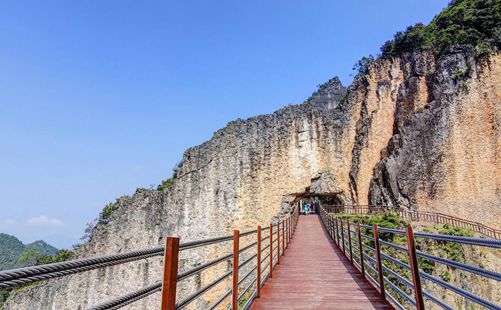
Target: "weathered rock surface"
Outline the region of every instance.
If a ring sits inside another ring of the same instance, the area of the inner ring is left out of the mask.
[[[403,83],[396,93],[394,116],[393,131],[386,148],[381,149],[382,159],[376,164],[368,198],[370,203],[379,203],[396,207],[408,206],[412,208],[442,212],[484,223],[499,228],[498,218],[501,214],[501,152],[501,59],[498,54],[482,65],[477,64],[467,51],[462,49],[456,49],[436,63],[431,56],[423,54],[413,55],[401,63],[404,75]]]
[[[410,55],[404,59],[380,60],[371,65],[366,75],[357,77],[346,93],[336,78],[323,85],[305,104],[286,107],[272,114],[232,122],[217,132],[210,141],[186,151],[179,167],[174,185],[165,191],[139,190],[131,197],[120,199],[120,206],[109,223],[98,225],[80,256],[120,252],[161,244],[166,235],[179,235],[186,241],[227,234],[236,227],[243,230],[268,222],[280,213],[290,200],[308,190],[317,193],[334,195],[340,203],[375,204],[444,212],[499,227],[501,182],[501,54],[496,54],[483,64],[475,62],[466,50],[457,49],[437,60],[426,52]],[[67,277],[15,292],[5,309],[80,309],[143,287],[160,279],[161,257]],[[190,252],[190,257],[183,257],[183,264],[187,265],[215,256],[220,249],[215,248],[210,252]],[[159,304],[159,293],[131,305],[129,309],[154,309]],[[187,289],[206,283],[211,276],[207,274],[184,284],[179,294],[185,294]],[[210,301],[214,297],[209,294],[205,301]]]

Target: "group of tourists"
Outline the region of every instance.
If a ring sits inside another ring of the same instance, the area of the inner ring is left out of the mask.
[[[314,201],[313,200],[310,204],[306,201],[303,201],[302,204],[302,214],[307,215],[312,214],[310,213],[317,214],[318,212],[318,202]]]

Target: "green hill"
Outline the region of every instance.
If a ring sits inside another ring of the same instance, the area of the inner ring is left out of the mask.
[[[44,256],[56,256],[58,252],[58,249],[41,240],[39,240],[29,244],[24,244],[17,238],[11,235],[0,233],[0,270],[10,269],[34,265]]]
[[[32,248],[37,250],[43,254],[52,256],[57,254],[58,250],[58,249],[49,244],[42,240],[38,240],[26,245],[26,247],[27,249]]]
[[[23,251],[25,250],[25,246],[20,240],[13,236],[6,234],[0,233],[0,270],[11,269],[16,267],[16,264]]]
[[[56,248],[41,240],[38,240],[25,245],[17,238],[11,235],[0,233],[0,271],[17,268],[52,263],[59,262],[74,258],[74,252],[70,250],[64,249],[59,250]],[[4,303],[10,295],[11,289],[0,289],[0,309],[2,309]]]

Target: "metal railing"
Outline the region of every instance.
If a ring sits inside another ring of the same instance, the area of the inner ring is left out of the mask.
[[[412,226],[408,226],[405,230],[383,228],[376,225],[369,226],[359,223],[351,223],[347,220],[339,219],[326,208],[321,206],[320,215],[323,225],[336,245],[369,282],[378,289],[383,298],[389,301],[398,309],[406,309],[413,308],[421,310],[425,308],[425,301],[432,303],[442,309],[455,309],[440,298],[423,289],[423,281],[432,283],[458,295],[474,304],[490,309],[501,309],[501,306],[492,301],[487,300],[469,291],[455,286],[420,269],[418,263],[418,258],[427,260],[454,268],[488,279],[501,281],[501,274],[494,271],[444,258],[433,255],[416,250],[416,238],[501,249],[501,240],[495,239],[488,239],[413,232]],[[405,236],[407,247],[383,240],[380,233]],[[382,247],[394,249],[404,257],[407,263],[385,251]],[[372,232],[370,236],[367,232]],[[394,266],[398,266],[399,270]]]
[[[231,308],[235,310],[239,308],[247,309],[255,298],[259,298],[261,289],[266,281],[273,276],[273,269],[280,261],[280,257],[283,256],[297,225],[299,210],[296,206],[292,211],[275,224],[271,224],[264,230],[260,225],[254,230],[242,232],[236,229],[232,235],[182,243],[178,237],[167,237],[165,246],[159,246],[148,249],[117,254],[99,256],[37,266],[8,270],[0,272],[0,289],[8,289],[63,276],[163,255],[164,259],[163,279],[138,290],[89,308],[93,310],[118,309],[157,292],[161,292],[161,310],[182,309],[230,277],[232,278],[232,287],[224,292],[221,296],[208,307],[214,309],[223,304],[225,300],[231,296]],[[232,242],[232,252],[183,272],[179,272],[179,255],[181,251],[187,251],[225,242]],[[223,273],[206,285],[193,292],[181,300],[176,300],[176,295],[178,283],[219,264],[232,260],[232,269]],[[240,247],[240,241],[244,238],[256,238],[246,246]],[[239,304],[244,297],[248,297],[246,302],[240,308]],[[245,270],[246,274],[240,276],[240,270]],[[239,259],[244,252],[247,257]]]
[[[386,211],[392,211],[396,213],[401,217],[413,221],[419,221],[430,222],[440,224],[448,224],[459,227],[466,228],[490,238],[501,239],[501,230],[490,227],[478,222],[468,220],[446,214],[435,212],[400,209],[394,209],[379,205],[321,205],[330,213],[340,213],[357,215],[357,214],[361,215],[377,213],[382,213]]]

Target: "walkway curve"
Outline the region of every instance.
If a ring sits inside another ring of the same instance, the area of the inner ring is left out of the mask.
[[[261,298],[255,300],[251,308],[255,310],[266,309],[332,309],[345,310],[394,309],[387,302],[382,299],[377,291],[342,254],[332,242],[324,228],[319,217],[314,215],[300,216],[296,230],[288,248],[273,272],[273,278],[267,281],[261,292]]]

